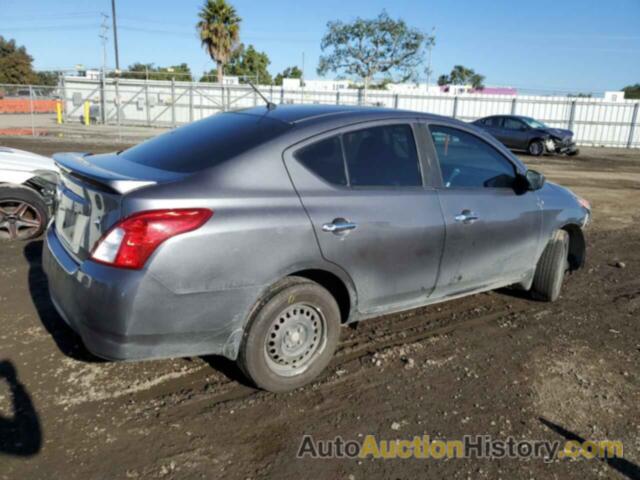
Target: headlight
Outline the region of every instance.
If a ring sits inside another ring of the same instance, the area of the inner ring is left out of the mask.
[[[553,139],[547,139],[545,142],[545,143],[547,150],[554,151],[556,147],[555,142]]]
[[[589,201],[579,196],[576,196],[577,199],[579,204],[590,212],[591,210],[591,205]]]

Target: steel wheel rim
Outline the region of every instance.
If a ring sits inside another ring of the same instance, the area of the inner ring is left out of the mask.
[[[305,372],[326,346],[327,338],[326,320],[319,309],[309,304],[303,303],[297,303],[286,308],[276,317],[269,327],[265,340],[264,349],[265,358],[270,369],[275,373],[282,376],[292,376]]]
[[[0,201],[0,239],[13,240],[22,240],[30,238],[41,229],[43,221],[42,216],[34,206],[27,202],[20,200],[5,199]]]

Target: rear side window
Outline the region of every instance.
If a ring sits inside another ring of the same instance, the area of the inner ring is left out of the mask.
[[[503,188],[512,187],[515,180],[515,167],[502,154],[486,142],[472,134],[453,128],[431,125],[430,130],[436,150],[445,188]]]
[[[339,137],[331,137],[331,138],[315,143],[296,152],[295,157],[307,168],[319,177],[332,184],[343,185],[347,185],[343,156]]]
[[[279,136],[291,127],[285,123],[262,116],[234,113],[215,114],[205,119],[171,131],[126,150],[122,154],[127,160],[150,167],[168,171],[183,173],[193,173],[217,165]]]
[[[411,127],[407,125],[386,125],[345,133],[343,137],[346,159],[350,182],[351,186],[421,186],[422,182],[416,146]]]

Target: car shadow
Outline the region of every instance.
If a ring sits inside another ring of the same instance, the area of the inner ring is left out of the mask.
[[[238,383],[246,387],[255,388],[255,385],[251,384],[241,370],[234,361],[230,360],[225,357],[214,355],[207,355],[199,357],[204,361],[213,369],[221,373],[230,380]]]
[[[42,324],[52,337],[60,351],[67,356],[76,360],[95,363],[104,361],[89,352],[84,346],[79,336],[65,323],[56,310],[50,298],[47,278],[42,268],[42,256],[43,240],[38,240],[28,243],[25,247],[23,253],[29,265],[28,280],[29,289],[32,300]]]
[[[619,457],[606,458],[594,457],[605,463],[618,472],[628,478],[633,480],[640,479],[640,467],[637,465],[623,458]],[[585,443],[586,439],[542,417],[539,417],[539,421],[549,429],[563,437],[568,441],[575,441],[581,443]]]
[[[15,367],[10,360],[0,360],[0,382],[7,382],[10,392],[13,414],[10,418],[0,414],[0,453],[18,456],[33,456],[41,450],[42,444],[42,431],[39,417],[28,392],[18,379]]]

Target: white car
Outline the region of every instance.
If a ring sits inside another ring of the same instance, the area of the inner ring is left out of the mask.
[[[0,146],[0,239],[11,240],[26,240],[39,236],[46,226],[52,207],[58,176],[58,169],[53,160],[47,157],[16,149]]]

